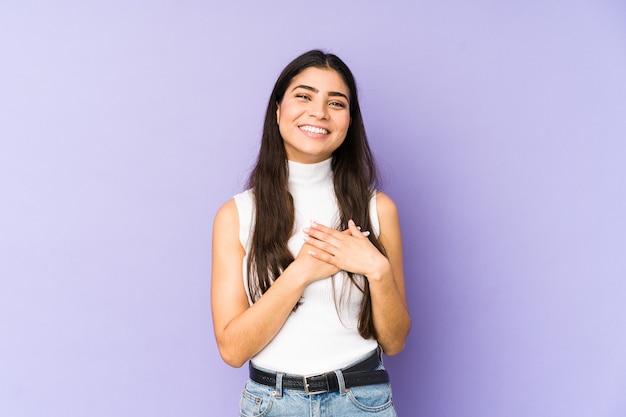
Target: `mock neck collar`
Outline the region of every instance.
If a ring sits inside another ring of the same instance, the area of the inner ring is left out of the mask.
[[[306,164],[296,162],[288,160],[289,185],[309,185],[327,180],[332,177],[332,166],[331,168],[332,157],[318,163]]]

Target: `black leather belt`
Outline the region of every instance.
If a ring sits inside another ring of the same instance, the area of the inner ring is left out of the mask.
[[[376,370],[380,363],[379,351],[377,349],[371,356],[356,364],[341,370],[344,380],[346,388],[353,387],[385,383],[389,383],[389,377],[386,370]],[[305,391],[308,394],[316,394],[336,391],[340,388],[335,371],[327,373],[310,376],[303,376],[284,374],[282,380],[282,388]],[[250,379],[263,385],[276,387],[276,373],[263,371],[254,367],[250,361],[249,365],[250,373]]]

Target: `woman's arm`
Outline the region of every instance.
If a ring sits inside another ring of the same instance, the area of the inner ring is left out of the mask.
[[[311,256],[334,265],[340,269],[363,275],[368,278],[372,303],[373,319],[379,343],[387,355],[394,355],[402,351],[411,325],[405,293],[401,235],[397,209],[393,201],[386,195],[379,192],[377,196],[377,206],[380,228],[379,239],[386,252],[387,257],[381,254],[361,232],[353,222],[349,222],[349,234],[341,233],[322,225],[316,224],[305,230],[307,234],[305,241],[316,248]]]
[[[372,300],[374,323],[380,344],[387,355],[394,355],[402,351],[411,326],[411,321],[408,310],[405,290],[401,233],[398,213],[395,203],[386,195],[379,192],[377,196],[377,206],[380,228],[379,239],[387,254],[388,267],[382,261],[382,268],[367,275],[370,286]]]
[[[297,257],[261,298],[250,307],[243,282],[243,261],[245,252],[239,240],[239,217],[234,200],[230,200],[218,210],[215,218],[213,230],[211,299],[214,330],[220,353],[224,361],[231,366],[239,367],[265,347],[276,335],[288,317],[307,285],[312,281],[330,276],[339,270],[335,267],[315,259],[307,254],[311,247],[305,244]]]

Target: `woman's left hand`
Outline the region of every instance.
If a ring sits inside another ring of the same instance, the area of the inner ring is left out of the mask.
[[[362,232],[352,219],[348,221],[348,229],[342,232],[312,221],[310,226],[303,229],[305,236],[303,240],[321,251],[309,251],[310,255],[318,259],[336,266],[340,269],[365,276],[370,278],[379,276],[390,268],[389,261],[368,239],[369,231]]]

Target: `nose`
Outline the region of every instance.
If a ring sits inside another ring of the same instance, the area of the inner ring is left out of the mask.
[[[328,119],[328,109],[325,102],[321,100],[315,100],[317,101],[312,101],[311,104],[309,112],[310,115],[316,117],[317,119],[324,120]]]

